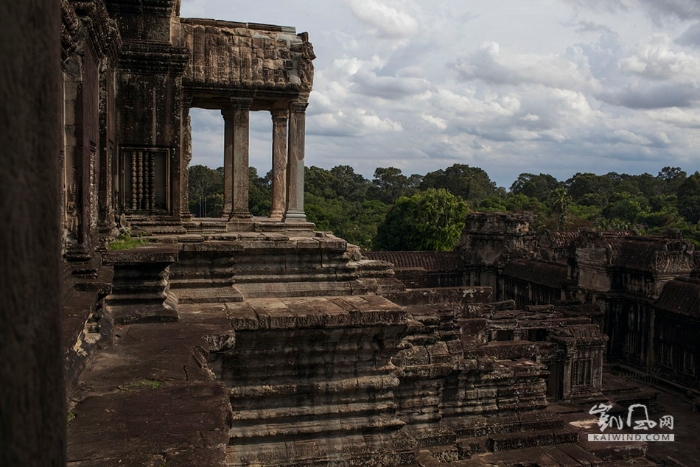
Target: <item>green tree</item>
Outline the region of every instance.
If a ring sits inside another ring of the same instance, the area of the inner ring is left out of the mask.
[[[678,188],[677,197],[678,211],[690,224],[697,224],[700,219],[700,172],[696,172],[687,178]]]
[[[523,173],[518,176],[515,182],[510,186],[510,192],[516,195],[524,195],[531,198],[535,198],[541,202],[546,202],[549,197],[551,192],[561,185],[554,177],[548,174],[542,174],[536,175],[529,173]]]
[[[360,174],[356,174],[351,166],[344,165],[332,168],[330,172],[332,183],[332,188],[335,192],[337,196],[342,197],[349,201],[357,201],[361,202],[364,198],[371,183]]]
[[[647,211],[648,205],[648,201],[645,197],[627,192],[617,192],[612,195],[610,200],[606,207],[602,210],[602,216],[609,220],[618,219],[632,224],[639,215]]]
[[[401,169],[393,167],[383,168],[380,167],[375,170],[372,183],[367,192],[368,199],[376,199],[381,201],[386,204],[392,204],[399,198],[403,196],[410,196],[417,192],[420,179],[420,175],[411,175],[409,178],[403,175]]]
[[[389,211],[383,223],[378,227],[375,244],[378,249],[395,250],[423,250],[444,251],[454,249],[464,227],[465,217],[469,210],[465,202],[444,189],[429,189],[411,196],[399,198]]]
[[[265,177],[259,177],[256,168],[252,167],[249,167],[249,210],[252,215],[265,217],[268,216],[271,210],[272,200],[271,177],[271,172],[268,172]]]
[[[188,186],[189,208],[191,213],[197,217],[220,217],[222,212],[223,204],[223,178],[221,174],[222,170],[215,170],[202,165],[195,165],[188,168]]]
[[[660,185],[662,194],[676,194],[680,186],[687,178],[687,173],[678,167],[663,167],[656,177],[661,181]]]
[[[591,173],[578,173],[564,183],[573,202],[579,203],[585,195],[595,194],[601,202],[601,206],[607,204],[607,200],[611,192],[611,188],[615,177],[612,173],[607,176],[601,176]]]
[[[550,194],[549,203],[552,210],[556,216],[556,229],[560,230],[562,224],[565,219],[565,214],[572,202],[572,198],[564,187],[558,187]]]
[[[473,207],[477,206],[486,198],[499,195],[500,191],[484,170],[463,164],[456,164],[444,170],[440,170],[428,173],[423,178],[419,186],[420,190],[426,190],[430,188],[443,188],[449,191],[454,195],[459,196]]]

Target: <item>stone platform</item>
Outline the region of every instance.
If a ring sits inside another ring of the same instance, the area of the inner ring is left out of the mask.
[[[581,459],[580,466],[626,461],[624,456],[603,458],[580,446],[584,428],[569,422],[588,417],[578,407],[565,416],[547,402],[548,361],[559,358],[555,329],[586,326],[581,319],[566,320],[555,314],[516,312],[485,304],[491,289],[479,287],[407,290],[393,275],[390,262],[364,260],[355,247],[329,234],[297,237],[279,232],[229,232],[221,233],[152,236],[152,244],[129,251],[106,254],[103,262],[115,268],[115,286],[105,301],[105,312],[114,318],[113,340],[105,339],[71,397],[68,453],[71,467],[124,465],[145,466],[431,466],[439,464],[512,466],[535,460],[543,465],[575,465],[571,459]],[[507,327],[511,335],[528,336],[533,323],[552,335],[553,341],[490,341]],[[161,312],[148,315],[138,310],[145,293],[150,306],[161,306]],[[175,304],[175,316],[162,311],[169,301]],[[624,451],[628,459],[644,455],[635,449]]]

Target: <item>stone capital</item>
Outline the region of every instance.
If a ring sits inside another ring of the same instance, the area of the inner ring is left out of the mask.
[[[309,105],[308,102],[292,102],[290,105],[290,111],[294,113],[305,113],[306,109]]]
[[[273,122],[275,124],[281,125],[286,123],[289,117],[289,112],[285,109],[274,109],[270,111]]]
[[[253,98],[231,98],[231,106],[236,110],[250,110],[252,106],[253,102]]]

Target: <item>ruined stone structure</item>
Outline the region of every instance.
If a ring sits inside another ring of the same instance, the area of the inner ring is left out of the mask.
[[[698,331],[700,316],[697,305],[699,257],[692,244],[673,230],[661,236],[641,237],[632,232],[546,232],[538,237],[529,228],[530,217],[526,214],[473,213],[469,215],[459,249],[463,262],[465,285],[491,285],[498,300],[513,299],[518,307],[568,302],[596,305],[602,314],[599,318],[604,331],[609,336],[607,355],[609,360],[623,362],[646,374],[673,382],[687,388],[700,389],[700,349],[692,336]]]
[[[456,465],[618,465],[629,460],[643,466],[644,445],[627,445],[614,449],[586,444],[583,420],[591,403],[617,400],[602,391],[602,360],[607,341],[594,310],[571,303],[554,306],[530,306],[531,302],[582,293],[572,277],[586,277],[588,269],[573,267],[564,241],[546,257],[531,258],[535,238],[520,220],[483,219],[492,231],[468,227],[460,253],[361,255],[358,248],[305,222],[303,199],[305,112],[313,80],[313,49],[306,34],[281,26],[180,18],[177,0],[62,0],[62,105],[60,170],[63,235],[63,340],[68,398],[68,459],[72,467],[114,466],[433,466],[447,462]],[[221,110],[225,123],[223,219],[194,219],[187,210],[187,166],[192,155],[188,112],[193,106]],[[269,111],[272,118],[273,199],[270,219],[252,218],[248,210],[248,112]],[[104,244],[129,225],[147,235],[149,244],[122,251],[105,251]],[[552,265],[537,278],[541,294],[516,274],[519,260]],[[670,295],[656,304],[660,313],[672,313],[680,305]],[[626,400],[649,400],[651,396],[627,390]],[[694,283],[674,280],[674,287],[691,287]],[[513,300],[504,300],[506,287],[514,290]],[[557,283],[558,272],[572,273]],[[647,284],[634,275],[635,287]]]

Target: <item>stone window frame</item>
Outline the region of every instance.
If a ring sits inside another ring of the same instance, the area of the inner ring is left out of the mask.
[[[659,341],[659,345],[657,355],[657,364],[664,367],[672,369],[674,368],[674,360],[673,356],[674,352],[674,346],[668,342],[661,340],[663,341]]]
[[[571,364],[571,387],[590,387],[592,384],[592,358],[580,358],[582,359],[573,360]]]
[[[157,154],[159,153],[163,155],[165,168],[164,180],[165,184],[165,207],[164,211],[168,213],[172,212],[171,184],[172,168],[171,158],[172,156],[172,149],[168,147],[158,146],[121,146],[119,149],[118,169],[119,173],[119,186],[118,201],[121,211],[127,214],[136,214],[145,210],[133,210],[130,206],[126,197],[126,171],[131,170],[130,167],[126,167],[126,153],[133,153],[138,151]],[[160,211],[160,209],[154,209],[154,211]]]

